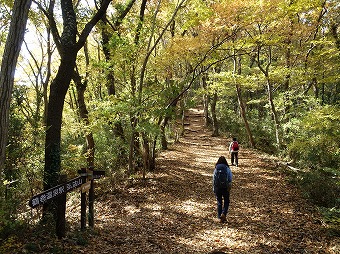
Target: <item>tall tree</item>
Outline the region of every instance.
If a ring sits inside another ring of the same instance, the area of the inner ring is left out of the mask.
[[[12,11],[11,22],[2,60],[0,75],[0,118],[0,182],[1,182],[3,171],[5,166],[7,138],[8,134],[10,105],[12,89],[13,91],[15,69],[22,43],[24,39],[24,35],[28,18],[28,14],[32,0],[15,0]]]
[[[51,84],[47,114],[47,125],[45,143],[45,158],[44,181],[44,188],[47,189],[55,186],[58,182],[58,177],[60,170],[61,160],[60,155],[61,133],[62,115],[65,97],[74,73],[74,69],[78,52],[84,45],[92,29],[103,16],[106,12],[111,0],[104,0],[98,10],[88,23],[84,27],[82,32],[78,33],[76,13],[72,0],[60,0],[63,20],[63,31],[60,37],[55,20],[53,17],[54,2],[52,1],[49,9],[46,13],[49,19],[50,24],[55,42],[60,55],[60,64],[56,76]],[[55,213],[54,205],[49,206],[47,205],[43,208],[45,213],[50,210],[54,215]],[[78,34],[79,34],[78,42],[76,39]]]
[[[238,99],[240,111],[241,116],[244,122],[250,145],[253,148],[255,148],[255,144],[251,129],[250,128],[248,120],[246,114],[246,110],[242,97],[242,93],[240,84],[237,80],[235,83],[236,91]],[[233,73],[239,75],[243,74],[242,73],[241,64],[241,56],[238,56],[238,58],[235,54],[233,57],[234,66]]]

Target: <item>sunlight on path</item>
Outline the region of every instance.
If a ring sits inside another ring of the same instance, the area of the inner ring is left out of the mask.
[[[335,253],[334,244],[323,236],[316,211],[298,194],[297,190],[286,182],[283,175],[276,169],[274,164],[266,160],[255,151],[241,147],[239,167],[232,167],[234,177],[230,208],[226,223],[221,224],[216,217],[215,197],[212,191],[212,172],[219,156],[224,155],[231,161],[227,152],[229,140],[221,137],[211,137],[211,132],[204,128],[203,110],[193,109],[188,112],[185,135],[167,151],[162,152],[157,160],[157,171],[148,175],[148,183],[137,182],[123,191],[112,194],[112,199],[108,202],[99,204],[98,213],[110,210],[110,214],[102,214],[96,225],[102,230],[97,240],[102,243],[94,249],[87,247],[87,253],[112,253],[113,248],[117,253],[210,253],[217,251],[228,253]]]

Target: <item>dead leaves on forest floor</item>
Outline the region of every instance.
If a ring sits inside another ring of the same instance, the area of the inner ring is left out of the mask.
[[[215,197],[212,191],[212,172],[219,155],[228,156],[226,146],[229,141],[220,137],[211,137],[211,132],[203,127],[203,115],[200,110],[189,110],[188,124],[184,136],[168,150],[161,153],[157,161],[157,170],[147,175],[146,182],[139,180],[126,187],[99,197],[95,204],[96,215],[95,232],[88,241],[88,245],[82,246],[70,243],[63,244],[64,253],[171,253],[214,253],[218,251],[225,253],[340,253],[339,240],[328,237],[323,230],[320,217],[315,208],[302,198],[295,187],[286,182],[285,177],[270,161],[266,161],[257,151],[241,148],[238,168],[232,167],[234,177],[229,214],[226,223],[221,224],[216,217]]]

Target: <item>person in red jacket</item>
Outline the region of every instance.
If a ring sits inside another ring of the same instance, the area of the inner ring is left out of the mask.
[[[232,142],[230,143],[229,147],[229,151],[231,155],[231,164],[234,166],[238,167],[238,159],[239,145],[237,140],[238,139],[234,137]],[[235,165],[234,163],[235,161]]]

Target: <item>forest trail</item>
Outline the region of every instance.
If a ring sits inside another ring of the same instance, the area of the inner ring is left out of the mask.
[[[253,150],[240,148],[239,167],[231,167],[234,176],[230,207],[226,223],[220,223],[216,216],[216,203],[212,188],[212,174],[214,166],[219,156],[224,155],[230,160],[226,144],[230,142],[225,138],[211,136],[211,132],[203,127],[203,111],[191,108],[188,113],[185,135],[167,151],[162,152],[157,160],[157,170],[147,176],[147,184],[137,181],[123,189],[108,194],[95,204],[96,214],[95,233],[87,246],[77,246],[78,253],[162,253],[166,254],[177,253],[246,253],[338,253],[339,250],[335,239],[327,238],[322,230],[320,217],[314,208],[300,196],[296,188],[287,183],[283,174],[276,168],[274,163],[266,160]]]

